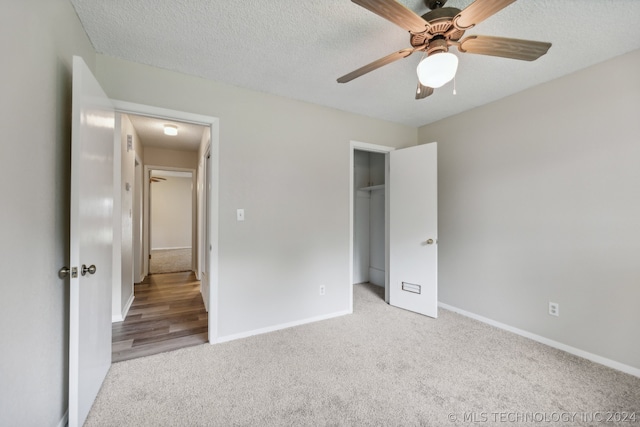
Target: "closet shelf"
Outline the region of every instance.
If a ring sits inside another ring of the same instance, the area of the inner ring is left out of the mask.
[[[380,184],[382,185],[377,185],[365,187],[359,188],[359,190],[365,191],[384,190],[385,186],[384,184]]]

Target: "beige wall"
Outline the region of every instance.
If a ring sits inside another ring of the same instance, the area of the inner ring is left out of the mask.
[[[222,337],[348,310],[349,268],[349,141],[353,140],[399,147],[416,145],[417,129],[222,84],[99,55],[97,75],[107,93],[115,99],[217,117],[220,121],[219,290],[219,332]],[[236,222],[237,208],[245,208],[246,221]],[[326,285],[326,296],[318,296],[319,285]],[[145,152],[145,162],[151,165],[148,148]]]
[[[636,368],[640,368],[640,342],[637,338],[640,320],[640,141],[640,50],[622,56],[493,103],[429,125],[419,129],[419,142],[439,141],[439,289],[442,302]],[[560,303],[560,318],[547,315],[549,301]]]
[[[151,183],[150,189],[151,235],[151,250],[161,249],[192,248],[192,218],[193,204],[192,177],[164,176],[165,180],[158,182]]]
[[[95,63],[95,54],[69,2],[65,0],[33,0],[4,2],[0,16],[0,56],[2,60],[2,77],[0,81],[0,126],[2,130],[0,149],[0,193],[3,199],[0,215],[0,272],[2,284],[0,341],[2,345],[0,369],[0,426],[55,426],[62,420],[67,408],[68,378],[68,281],[57,278],[57,270],[68,263],[71,78],[72,54],[80,54],[91,68]]]

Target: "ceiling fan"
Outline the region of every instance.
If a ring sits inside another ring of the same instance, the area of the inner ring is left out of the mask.
[[[410,32],[410,48],[400,50],[370,63],[337,79],[338,83],[345,83],[397,60],[405,58],[418,51],[424,52],[426,56],[418,66],[418,83],[415,99],[423,99],[432,94],[435,88],[442,86],[455,76],[458,60],[456,56],[448,52],[450,46],[455,46],[459,52],[481,54],[521,60],[533,61],[546,53],[550,47],[551,43],[490,36],[472,35],[460,40],[464,32],[517,0],[476,0],[463,10],[452,7],[444,7],[447,0],[423,0],[430,11],[420,16],[394,0],[351,0],[353,2]]]

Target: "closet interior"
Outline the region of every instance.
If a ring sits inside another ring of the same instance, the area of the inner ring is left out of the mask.
[[[368,282],[383,287],[385,286],[385,154],[354,150],[354,235],[353,284]]]

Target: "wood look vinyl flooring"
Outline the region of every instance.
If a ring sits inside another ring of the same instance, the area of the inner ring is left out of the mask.
[[[124,321],[112,324],[112,362],[127,360],[208,342],[208,317],[200,291],[200,283],[193,272],[180,272],[148,275],[143,282],[135,285],[133,303]]]

